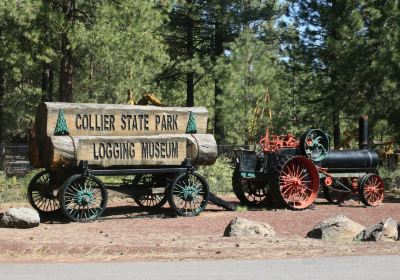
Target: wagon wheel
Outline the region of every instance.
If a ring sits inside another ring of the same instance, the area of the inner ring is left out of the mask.
[[[139,196],[134,196],[133,198],[136,203],[141,207],[145,208],[146,209],[158,209],[160,208],[167,202],[168,198],[164,193],[159,193],[161,194],[147,194]],[[157,185],[156,179],[154,175],[152,174],[147,174],[141,175],[137,175],[133,181],[133,186],[137,188],[156,187]]]
[[[53,190],[50,185],[50,175],[48,171],[45,170],[38,173],[33,177],[28,186],[27,193],[28,198],[30,205],[40,213],[45,214],[53,213],[60,209],[60,206],[57,197],[54,195]]]
[[[208,185],[206,181],[203,177],[196,173],[180,173],[174,180],[172,184],[169,196],[169,203],[172,208],[180,215],[185,216],[192,216],[200,214],[205,208],[208,202],[209,194],[209,189]]]
[[[270,190],[270,186],[266,183],[248,180],[241,177],[238,169],[236,168],[233,174],[232,181],[233,190],[236,196],[242,204],[252,207],[268,206],[266,207],[272,206],[273,202],[273,198],[272,194]]]
[[[323,193],[326,200],[332,204],[340,205],[351,198],[351,192],[345,191],[340,191],[335,189],[335,186],[331,187],[326,186],[323,181],[321,182]],[[349,183],[347,179],[343,179],[339,181],[341,182],[340,183],[345,185]],[[335,184],[335,183],[336,182],[332,183]]]
[[[61,208],[64,215],[74,221],[81,222],[87,222],[92,221],[100,217],[106,208],[107,200],[107,192],[102,182],[97,178],[92,175],[84,175],[78,174],[72,176],[66,180],[61,188],[60,199]]]
[[[301,156],[297,156],[292,158],[282,165],[278,166],[276,172],[276,176],[274,181],[274,185],[272,189],[275,199],[279,205],[295,210],[305,209],[312,204],[318,195],[319,183],[319,175],[315,166],[311,160]]]
[[[379,176],[375,174],[367,174],[362,177],[360,181],[359,192],[359,196],[364,205],[371,206],[377,206],[382,203],[384,196],[384,183],[380,176]]]

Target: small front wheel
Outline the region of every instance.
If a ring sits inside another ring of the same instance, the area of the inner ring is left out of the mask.
[[[205,209],[208,202],[209,196],[209,189],[208,185],[206,181],[203,177],[196,173],[180,173],[174,180],[171,187],[169,198],[169,203],[172,208],[176,211],[176,213],[182,216],[194,216],[199,214]]]
[[[369,206],[376,206],[380,205],[383,201],[384,195],[384,183],[380,176],[379,176],[375,174],[366,174],[361,178],[359,188],[359,196],[364,205]]]
[[[89,222],[94,220],[101,216],[106,207],[107,201],[107,191],[103,184],[99,179],[92,175],[86,175],[78,174],[72,176],[66,180],[61,188],[60,198],[60,203],[63,214],[73,221],[82,222]]]

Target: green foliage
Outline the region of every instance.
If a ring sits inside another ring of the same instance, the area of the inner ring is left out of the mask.
[[[220,119],[224,134],[220,141],[230,144],[243,144],[253,140],[254,132],[259,136],[268,125],[277,134],[289,131],[299,135],[310,127],[323,129],[334,136],[336,146],[355,146],[354,124],[360,114],[369,114],[371,140],[400,139],[400,67],[400,11],[398,1],[354,0],[348,1],[270,0],[264,1],[248,0],[217,1],[189,0],[156,1],[124,0],[120,1],[26,0],[0,1],[0,142],[9,141],[11,137],[31,126],[38,103],[42,100],[61,100],[64,82],[66,54],[71,54],[71,71],[66,73],[73,91],[73,102],[125,103],[129,89],[137,100],[145,92],[157,93],[164,104],[172,106],[206,106],[209,111],[209,131],[213,132],[215,115]],[[254,122],[254,110],[258,101],[259,110],[264,110],[263,118]],[[263,101],[268,91],[271,102]],[[268,115],[272,110],[272,126]],[[345,135],[339,143],[339,133]]]
[[[385,185],[385,189],[400,188],[400,168],[397,168],[393,170],[393,168],[389,168],[382,166],[379,169],[379,175],[384,181]]]
[[[220,85],[224,93],[221,97],[221,103],[223,115],[223,122],[225,129],[226,143],[243,144],[249,140],[249,130],[254,116],[254,112],[257,102],[259,107],[267,112],[272,108],[272,104],[267,104],[264,101],[267,94],[273,99],[278,96],[280,90],[280,86],[276,79],[277,73],[280,67],[277,61],[277,57],[274,53],[272,47],[266,44],[261,40],[250,30],[245,30],[240,35],[230,46],[230,55],[221,59],[216,67],[221,77],[220,81]],[[256,124],[258,128],[264,130],[270,120],[266,117]],[[269,115],[265,112],[265,116]]]
[[[208,166],[203,166],[199,167],[198,172],[207,179],[210,189],[210,191],[217,193],[228,193],[232,192],[232,182],[233,166],[230,159],[223,157],[219,157],[214,165]]]
[[[32,178],[38,171],[31,172],[23,177],[8,177],[4,172],[0,171],[0,203],[9,202],[22,202],[26,201],[26,193],[27,187],[29,183]]]

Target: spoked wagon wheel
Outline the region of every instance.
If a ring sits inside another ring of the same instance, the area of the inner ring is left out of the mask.
[[[377,206],[382,203],[384,196],[384,183],[380,176],[379,176],[375,174],[366,174],[361,178],[359,188],[359,196],[364,205],[371,206]]]
[[[209,197],[209,188],[207,183],[203,177],[196,173],[180,173],[174,180],[172,184],[169,196],[169,203],[172,208],[180,215],[185,216],[192,216],[200,214],[206,207]]]
[[[246,179],[241,177],[238,169],[235,169],[232,180],[233,190],[235,194],[242,204],[252,207],[271,206],[273,203],[273,197],[270,191],[270,187],[267,183],[256,181]]]
[[[168,198],[164,193],[158,193],[156,194],[146,194],[138,196],[133,197],[134,201],[141,207],[148,209],[159,209],[167,202]],[[141,174],[136,176],[132,183],[135,188],[141,189],[155,187],[157,186],[157,182],[155,176],[152,174],[147,174],[141,175]]]
[[[319,183],[319,173],[311,160],[301,156],[297,156],[292,158],[282,165],[278,167],[274,187],[272,188],[275,200],[282,206],[295,210],[305,209],[312,204],[318,195]]]
[[[78,174],[72,176],[66,180],[61,189],[60,198],[61,209],[64,215],[74,221],[81,222],[87,222],[92,221],[100,217],[106,208],[107,200],[107,192],[102,182],[92,175],[84,175]]]
[[[53,194],[53,189],[50,185],[50,175],[48,171],[44,170],[35,175],[30,182],[28,186],[27,193],[28,198],[30,205],[40,213],[45,214],[53,213],[59,210],[60,206],[57,197]]]

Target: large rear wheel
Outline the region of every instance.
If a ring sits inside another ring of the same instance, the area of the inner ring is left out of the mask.
[[[251,207],[257,207],[268,206],[266,207],[272,206],[273,202],[273,198],[272,194],[270,190],[270,185],[267,183],[241,177],[238,168],[236,168],[233,174],[232,181],[233,190],[236,196],[242,204]]]
[[[314,163],[309,159],[301,156],[297,156],[288,160],[282,165],[278,166],[274,181],[273,192],[276,202],[280,205],[289,209],[298,210],[304,209],[310,206],[315,200],[318,194],[319,186],[319,175]]]
[[[27,192],[28,200],[32,207],[40,213],[43,214],[48,214],[53,213],[59,210],[60,208],[59,202],[57,198],[54,193],[55,188],[51,187],[50,182],[50,173],[46,170],[45,170],[38,173],[33,177],[28,186]]]

